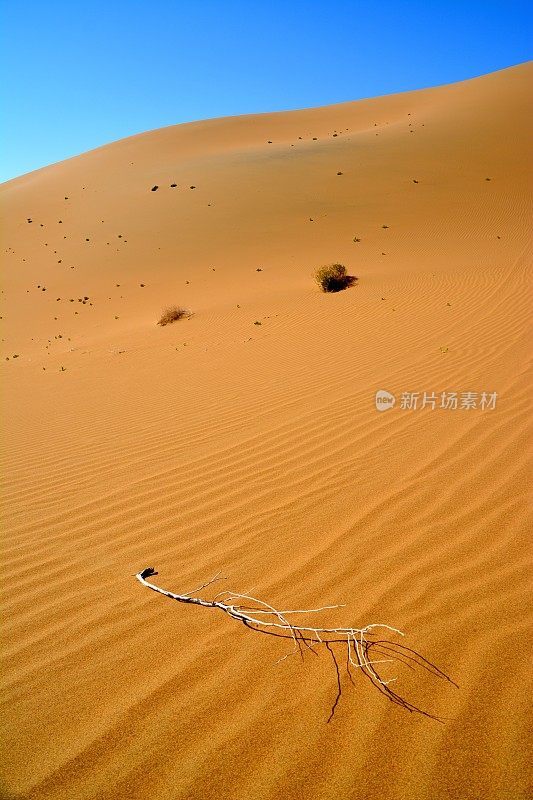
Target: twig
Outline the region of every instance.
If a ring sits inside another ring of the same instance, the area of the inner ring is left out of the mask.
[[[331,628],[296,625],[287,621],[287,615],[316,613],[341,606],[325,606],[314,609],[280,611],[267,603],[250,595],[221,591],[210,601],[191,595],[222,579],[219,573],[196,589],[184,594],[177,594],[161,588],[146,579],[158,574],[153,567],[148,567],[136,574],[137,581],[151,590],[177,601],[220,610],[252,630],[293,641],[294,649],[278,660],[282,661],[290,655],[299,654],[304,661],[304,651],[303,646],[318,656],[316,648],[323,646],[329,651],[335,666],[337,682],[337,694],[327,723],[332,719],[342,694],[342,686],[339,664],[332,646],[337,643],[346,647],[346,668],[350,681],[354,683],[349,666],[359,669],[375,688],[393,703],[408,711],[418,713],[441,722],[439,718],[414,705],[391,689],[390,684],[397,678],[383,679],[375,668],[379,663],[400,662],[413,671],[418,667],[437,678],[445,680],[457,686],[443,671],[416,651],[393,640],[375,638],[382,629],[400,636],[404,635],[401,631],[386,624],[371,624],[361,628]],[[372,650],[384,658],[371,658]],[[236,603],[245,600],[247,605]]]

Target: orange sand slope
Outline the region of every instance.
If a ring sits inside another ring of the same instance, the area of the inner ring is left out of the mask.
[[[531,614],[525,440],[529,415],[527,330],[530,178],[528,174],[532,65],[526,64],[460,84],[317,109],[197,122],[138,135],[3,184],[2,368],[4,372],[4,491],[2,731],[6,798],[275,800],[442,798],[518,800],[527,796],[527,640]],[[406,632],[406,641],[445,670],[461,688],[398,665],[383,666],[395,687],[445,724],[401,710],[376,691],[360,673],[348,679],[339,649],[343,693],[331,723],[326,724],[336,693],[335,668],[327,654],[282,660],[291,643],[252,632],[216,611],[179,605],[142,588],[132,575],[150,564],[159,569],[159,584],[174,591],[188,591],[221,570],[228,578],[223,587],[251,593],[282,608],[309,608],[343,602],[345,607],[320,614],[324,624],[360,626],[383,621]],[[359,283],[333,296],[319,292],[311,276],[318,264],[343,262]],[[440,409],[440,393],[477,392],[475,408]],[[195,315],[163,328],[155,325],[163,306],[181,304]],[[378,388],[397,395],[396,407],[380,414],[373,403]],[[420,392],[418,409],[400,408],[402,392]],[[480,408],[482,392],[498,394],[495,408]],[[438,406],[419,408],[423,392],[435,392]]]

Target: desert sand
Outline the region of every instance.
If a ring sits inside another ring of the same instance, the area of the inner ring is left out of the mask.
[[[3,553],[2,729],[5,798],[99,800],[264,800],[403,799],[519,800],[529,796],[528,735],[531,555],[527,493],[530,403],[528,330],[531,190],[531,63],[457,84],[314,109],[211,120],[166,128],[125,139],[2,184]],[[357,673],[352,684],[342,669],[342,696],[328,724],[337,684],[330,658],[282,656],[291,650],[290,643],[255,633],[214,610],[178,605],[143,588],[133,575],[155,565],[159,585],[176,592],[190,590],[222,571],[227,589],[251,593],[283,609],[346,604],[319,617],[334,626],[384,622],[405,631],[405,641],[445,671],[460,687],[392,665],[395,686],[442,722],[397,708]],[[324,295],[312,280],[315,268],[328,262],[342,262],[358,280],[347,291]],[[156,324],[162,308],[175,302],[193,314],[163,328]],[[395,408],[378,413],[373,398],[379,388],[396,394]],[[441,393],[458,392],[459,408],[440,408]],[[402,393],[420,393],[417,409],[401,408]],[[465,392],[475,393],[476,407],[459,406]],[[493,407],[481,407],[482,392],[498,396]],[[424,391],[439,400],[420,408]]]

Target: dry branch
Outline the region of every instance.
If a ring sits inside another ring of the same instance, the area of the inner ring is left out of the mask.
[[[305,650],[317,655],[320,647],[327,649],[334,663],[337,682],[337,693],[328,721],[332,719],[342,694],[341,673],[333,645],[346,648],[346,669],[349,679],[353,683],[350,667],[360,670],[376,689],[394,703],[408,711],[418,713],[438,721],[442,720],[416,706],[389,687],[395,679],[384,680],[375,666],[384,663],[399,662],[413,670],[419,668],[428,672],[437,678],[445,680],[457,686],[443,671],[416,651],[392,639],[377,638],[385,631],[400,636],[404,635],[401,631],[386,624],[371,624],[361,628],[336,628],[305,626],[293,624],[287,619],[288,615],[317,613],[341,606],[325,606],[314,609],[281,611],[250,595],[221,591],[210,601],[192,595],[223,579],[218,574],[189,593],[177,594],[161,588],[146,579],[158,574],[153,567],[147,567],[135,575],[141,584],[158,593],[177,601],[220,610],[252,630],[293,641],[294,649],[279,660],[298,653],[303,661]]]

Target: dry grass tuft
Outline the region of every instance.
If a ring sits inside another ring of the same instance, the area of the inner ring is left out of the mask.
[[[185,317],[189,317],[190,316],[189,312],[185,309],[175,305],[171,305],[173,306],[168,306],[162,311],[161,316],[157,323],[158,325],[165,326]]]

